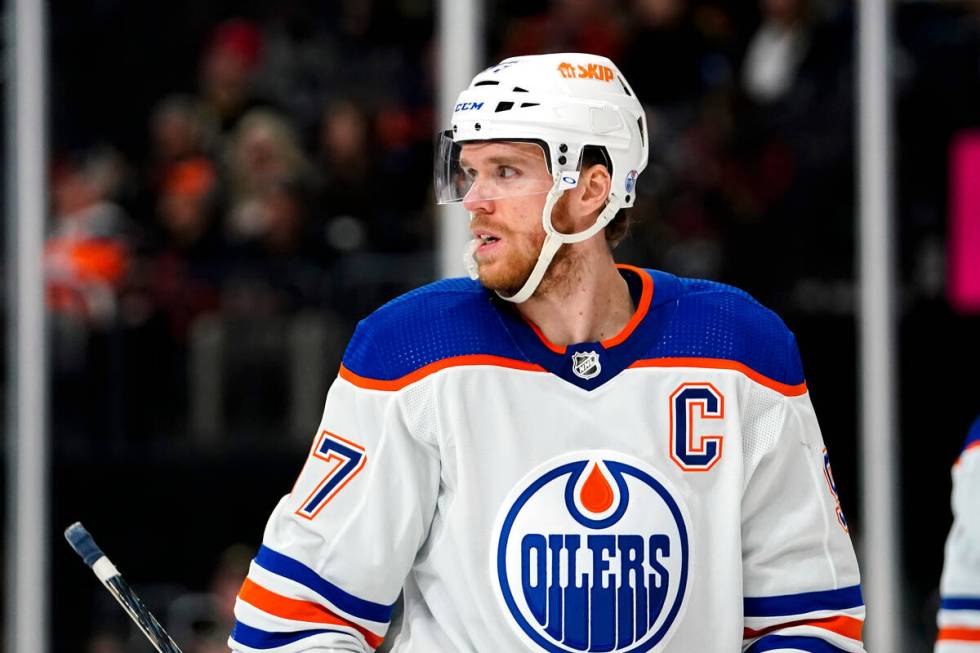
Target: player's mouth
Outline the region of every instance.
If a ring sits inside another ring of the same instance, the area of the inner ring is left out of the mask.
[[[500,238],[497,236],[488,232],[475,232],[474,235],[475,239],[480,243],[476,249],[476,253],[484,254],[492,250],[497,243],[500,242]]]

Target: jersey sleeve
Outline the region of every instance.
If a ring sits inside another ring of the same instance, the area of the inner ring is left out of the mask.
[[[393,607],[418,550],[427,536],[436,503],[440,472],[438,449],[426,416],[432,414],[425,388],[418,384],[396,392],[358,387],[341,377],[329,389],[323,417],[305,464],[290,493],[280,500],[268,521],[260,549],[251,564],[235,605],[236,622],[228,644],[234,651],[287,653],[322,651],[372,651],[382,643],[392,616]]]
[[[940,586],[941,602],[937,617],[938,633],[935,653],[980,653],[980,418],[971,429],[963,449],[952,470],[952,506],[954,521],[946,542],[944,565]]]
[[[746,442],[746,478],[742,501],[743,615],[743,651],[754,653],[764,651],[861,652],[864,611],[858,567],[830,467],[829,460],[808,393],[789,396],[763,395],[761,389],[753,389],[752,405],[746,407],[742,430],[751,440]]]

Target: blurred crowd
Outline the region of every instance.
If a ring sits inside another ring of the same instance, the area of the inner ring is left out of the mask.
[[[194,342],[202,316],[228,324],[314,312],[328,317],[331,337],[343,338],[356,321],[387,298],[435,277],[430,183],[434,71],[433,7],[426,2],[395,2],[341,2],[315,9],[296,1],[246,17],[217,16],[201,32],[197,58],[158,89],[142,122],[142,138],[133,138],[130,115],[91,134],[77,117],[54,125],[56,150],[51,171],[52,220],[46,255],[49,301],[55,317],[58,415],[69,433],[125,442],[135,433],[183,432],[189,428],[188,376],[208,358]],[[619,63],[649,111],[652,162],[640,188],[640,226],[621,256],[688,275],[725,279],[744,286],[791,293],[794,269],[846,277],[849,255],[824,256],[817,242],[847,243],[850,224],[851,81],[847,6],[801,0],[769,0],[737,8],[714,0],[560,0],[490,8],[487,61],[534,52],[578,50],[608,55]],[[225,351],[239,331],[226,327],[216,349]],[[137,101],[113,100],[118,114],[139,109]],[[212,354],[220,369],[213,376],[228,375],[229,362]],[[137,83],[153,89],[153,70]]]
[[[435,277],[431,167],[437,48],[432,0],[338,0],[322,3],[196,3],[184,0],[154,10],[121,1],[71,3],[54,1],[53,143],[51,213],[45,262],[54,329],[55,425],[69,448],[97,439],[118,448],[182,437],[192,431],[281,433],[294,396],[305,387],[312,404],[295,406],[295,429],[310,429],[343,345],[357,321],[385,300]],[[632,236],[620,246],[619,260],[739,285],[783,314],[849,316],[854,312],[855,5],[845,0],[552,0],[504,0],[486,4],[486,63],[508,56],[569,50],[602,53],[618,63],[647,109],[651,163],[638,184]],[[958,132],[980,126],[980,2],[918,3],[897,8],[893,59],[899,140],[895,170],[900,231],[902,301],[940,299],[943,293],[947,147]],[[221,415],[204,415],[195,397]]]
[[[182,70],[163,60],[167,81],[154,90],[154,67],[146,66],[142,96],[113,98],[114,110],[100,120],[56,119],[51,179],[52,218],[46,258],[50,305],[57,316],[56,361],[69,429],[124,441],[131,432],[186,431],[188,352],[200,317],[260,319],[313,311],[329,317],[331,338],[347,334],[358,319],[389,297],[435,277],[430,170],[434,107],[434,7],[420,0],[286,4],[254,10],[246,17],[198,17],[196,54]],[[784,310],[848,315],[853,309],[854,155],[853,7],[839,0],[760,0],[759,4],[696,0],[540,0],[488,6],[487,61],[534,52],[581,50],[607,55],[619,63],[649,112],[651,162],[638,187],[635,236],[624,244],[620,258],[686,275],[719,279],[751,289],[762,301]],[[921,11],[899,34],[930,55],[951,57],[979,41],[975,5],[946,5]],[[926,295],[942,292],[941,177],[932,175],[912,221],[916,283]],[[911,57],[898,58],[899,94],[910,85],[912,111],[921,100]],[[57,55],[54,85],[65,99],[84,106],[103,98],[71,97],[85,86],[59,80]],[[136,138],[132,113],[143,110]]]
[[[145,146],[127,153],[113,143],[113,133],[94,134],[94,143],[55,152],[51,175],[52,219],[46,253],[49,304],[55,315],[55,402],[68,433],[124,441],[128,434],[187,430],[187,393],[196,326],[202,317],[219,318],[226,325],[246,316],[253,323],[316,312],[345,328],[390,296],[433,278],[431,226],[427,204],[431,159],[431,87],[422,54],[371,45],[370,9],[348,2],[344,15],[309,26],[310,15],[284,13],[262,20],[239,18],[222,19],[205,36],[196,65],[186,71],[188,90],[161,94],[145,119]],[[404,79],[414,79],[413,93],[398,93]],[[234,339],[237,331],[225,329],[223,337]]]

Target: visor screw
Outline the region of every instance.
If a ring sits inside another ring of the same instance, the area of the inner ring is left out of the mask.
[[[568,146],[565,144],[560,144],[559,147],[559,151],[562,153],[566,153],[568,150]]]
[[[630,195],[626,195],[625,198],[625,202],[630,202],[631,197]]]
[[[453,132],[456,133],[458,132],[458,127],[459,126],[455,125],[453,127]]]
[[[476,131],[480,131],[481,129],[481,125],[480,123],[476,123],[474,126],[474,128]]]
[[[562,165],[566,164],[567,160],[565,156],[559,156],[558,158],[558,162],[561,166]]]

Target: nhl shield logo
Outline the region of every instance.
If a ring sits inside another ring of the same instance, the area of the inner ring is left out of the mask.
[[[610,451],[579,451],[555,457],[536,468],[514,487],[498,514],[490,556],[490,569],[499,605],[516,634],[536,653],[659,653],[665,649],[682,617],[686,604],[692,552],[689,534],[690,516],[678,492],[653,468],[641,460]]]
[[[601,366],[598,353],[593,350],[588,352],[577,352],[572,355],[572,369],[574,374],[580,378],[587,380],[591,379],[597,376],[601,373]]]

